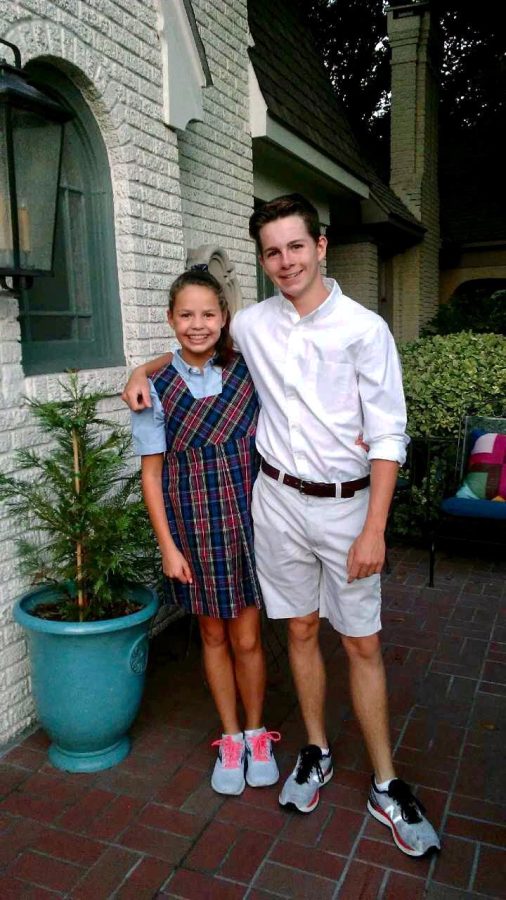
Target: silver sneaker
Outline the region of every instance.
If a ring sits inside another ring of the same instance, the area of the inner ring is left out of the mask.
[[[279,797],[279,803],[283,806],[291,806],[303,813],[308,813],[314,810],[318,804],[320,788],[330,780],[333,774],[332,755],[323,756],[320,748],[315,745],[308,745],[300,751],[295,768],[286,781]]]
[[[267,732],[265,727],[254,734],[245,734],[246,764],[246,783],[252,787],[261,787],[273,785],[279,780],[279,772],[273,752],[272,743],[281,740],[280,732]]]
[[[408,856],[417,857],[422,856],[430,850],[440,850],[440,840],[435,830],[424,814],[425,810],[423,806],[412,793],[409,785],[400,779],[393,779],[390,783],[387,791],[378,791],[373,776],[367,807],[372,816],[390,828],[395,843],[400,850]]]
[[[211,780],[211,786],[217,793],[229,795],[240,795],[245,787],[244,771],[245,767],[245,745],[243,737],[235,738],[230,735],[223,735],[221,739],[214,741],[211,746],[219,746],[218,756],[214,768]]]

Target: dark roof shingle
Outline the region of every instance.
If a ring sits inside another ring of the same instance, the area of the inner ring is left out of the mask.
[[[268,4],[263,0],[248,0],[249,24],[255,46],[250,49],[250,56],[261,91],[271,116],[304,139],[352,174],[369,184],[375,198],[386,211],[413,225],[420,224],[392,190],[382,181],[363,155],[344,111],[333,92],[330,81],[310,32],[304,25],[297,12],[287,0],[279,0],[274,4]]]

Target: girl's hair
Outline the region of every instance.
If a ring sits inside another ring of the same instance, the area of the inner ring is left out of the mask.
[[[169,311],[173,312],[178,293],[188,286],[198,286],[207,288],[214,292],[218,300],[220,311],[225,314],[225,322],[222,328],[220,336],[215,347],[215,353],[214,364],[224,367],[232,360],[234,355],[233,344],[230,332],[230,311],[221,286],[217,279],[207,270],[207,266],[202,265],[194,267],[178,276],[172,284],[169,291]]]

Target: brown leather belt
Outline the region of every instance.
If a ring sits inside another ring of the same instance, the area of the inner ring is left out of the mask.
[[[284,484],[293,488],[306,495],[321,497],[333,497],[350,498],[354,496],[355,492],[368,487],[370,483],[370,476],[368,475],[354,481],[344,482],[339,485],[333,484],[312,482],[303,480],[291,475],[285,473],[280,480],[281,471],[268,464],[262,457],[261,464],[261,468],[264,473],[274,479],[279,480]]]

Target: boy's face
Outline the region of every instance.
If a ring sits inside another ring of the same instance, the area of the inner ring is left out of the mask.
[[[262,251],[259,258],[262,266],[267,275],[289,300],[293,302],[303,299],[322,283],[320,263],[325,258],[327,239],[321,235],[316,243],[309,233],[304,219],[296,214],[278,219],[263,226],[260,231],[260,240]]]

